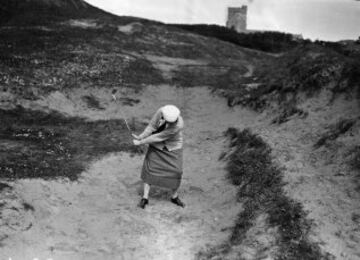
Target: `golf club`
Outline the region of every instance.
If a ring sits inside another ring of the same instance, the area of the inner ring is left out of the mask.
[[[125,122],[127,128],[131,136],[132,138],[133,136],[132,131],[129,126],[125,116],[122,110],[121,109],[121,114]],[[112,94],[112,97],[115,102],[117,101],[117,99],[115,95],[116,94]]]

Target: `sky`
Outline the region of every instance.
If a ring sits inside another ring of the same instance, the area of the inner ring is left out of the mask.
[[[360,0],[85,0],[91,4],[118,15],[135,16],[168,23],[185,23],[189,24],[196,23],[214,24],[225,25],[227,14],[227,7],[239,7],[243,5],[248,5],[248,17],[247,19],[248,29],[267,30],[274,30],[298,34],[302,34],[304,38],[316,39],[332,41],[347,39],[358,39],[360,36]]]

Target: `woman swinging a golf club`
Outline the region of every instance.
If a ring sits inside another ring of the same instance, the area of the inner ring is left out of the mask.
[[[175,105],[167,105],[158,109],[145,129],[139,136],[133,134],[134,139],[133,141],[134,145],[149,144],[149,146],[145,157],[141,174],[141,177],[144,182],[144,189],[143,196],[138,207],[145,208],[149,201],[149,196],[150,186],[153,185],[167,188],[173,191],[171,202],[181,207],[185,207],[185,204],[178,198],[178,189],[180,185],[183,171],[182,167],[183,161],[183,138],[182,131],[184,124],[182,117],[180,115],[180,111]]]

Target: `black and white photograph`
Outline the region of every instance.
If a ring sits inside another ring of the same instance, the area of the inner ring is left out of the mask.
[[[0,0],[0,260],[360,260],[360,0]]]

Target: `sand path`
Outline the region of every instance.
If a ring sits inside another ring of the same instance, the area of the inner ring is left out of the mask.
[[[222,242],[229,234],[231,225],[241,206],[235,200],[236,189],[226,181],[223,166],[218,158],[224,147],[223,131],[235,124],[244,126],[254,120],[254,113],[243,109],[232,110],[228,108],[224,99],[211,95],[208,88],[197,88],[185,89],[166,86],[150,87],[138,96],[142,102],[126,111],[127,115],[146,121],[158,106],[168,103],[174,103],[181,108],[186,124],[185,136],[186,142],[184,153],[184,176],[180,193],[187,205],[185,209],[177,207],[169,202],[169,192],[159,189],[152,189],[150,204],[145,210],[136,207],[141,195],[141,182],[139,177],[143,156],[131,156],[126,153],[118,153],[110,154],[90,165],[88,169],[77,182],[33,180],[20,180],[15,183],[13,192],[7,195],[9,200],[16,197],[19,205],[23,202],[29,203],[34,207],[34,211],[26,211],[26,214],[17,214],[9,209],[9,214],[19,220],[11,227],[1,227],[10,236],[3,241],[4,245],[0,250],[0,255],[13,259],[114,259],[193,259],[197,252],[208,245]],[[104,112],[110,117],[119,117],[119,110],[123,108],[118,104],[113,104]],[[81,114],[81,109],[75,109],[72,113]]]
[[[250,127],[270,144],[276,161],[285,168],[285,180],[289,182],[286,188],[288,195],[300,201],[309,212],[309,218],[314,220],[313,239],[321,243],[322,248],[336,256],[336,259],[360,259],[358,247],[360,236],[358,227],[351,217],[359,213],[357,193],[348,194],[355,189],[346,177],[339,178],[333,165],[325,166],[314,164],[312,145],[318,138],[319,124],[325,124],[328,117],[338,113],[348,113],[343,107],[321,112],[316,105],[309,105],[310,116],[306,119],[296,119],[279,126],[270,124],[273,115],[264,113],[260,115],[240,107],[228,108],[225,99],[212,95],[210,90],[204,87],[190,88],[177,88],[165,85],[156,87],[148,87],[141,93],[131,92],[123,93],[127,97],[141,99],[140,103],[132,107],[120,105],[111,101],[110,90],[98,89],[91,92],[101,99],[106,109],[100,111],[90,110],[79,102],[85,90],[77,89],[72,94],[56,92],[46,99],[27,106],[38,109],[55,109],[73,116],[86,116],[90,119],[121,118],[124,113],[129,120],[134,117],[141,121],[148,121],[154,111],[162,105],[172,102],[181,108],[185,120],[184,175],[180,193],[187,205],[185,209],[179,208],[169,202],[169,192],[159,189],[152,189],[150,204],[144,211],[136,207],[141,195],[141,182],[139,177],[144,155],[131,157],[127,152],[110,154],[92,163],[77,182],[33,180],[19,180],[12,184],[14,191],[3,191],[1,201],[3,208],[0,223],[0,259],[24,260],[29,259],[77,260],[88,259],[193,259],[198,250],[223,242],[230,233],[230,228],[241,206],[235,199],[236,189],[226,181],[224,166],[218,159],[220,153],[225,149],[223,133],[230,126],[242,128]],[[25,208],[23,203],[28,203],[34,207],[34,211]],[[354,110],[348,105],[348,110]]]

